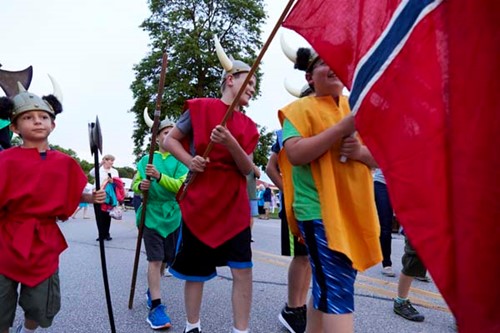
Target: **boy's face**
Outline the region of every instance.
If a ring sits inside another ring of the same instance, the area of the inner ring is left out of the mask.
[[[255,92],[255,88],[256,82],[255,75],[249,81],[245,89],[240,98],[239,103],[240,106],[247,106],[250,100],[253,96]],[[227,82],[229,86],[235,95],[237,94],[246,78],[249,73],[242,73],[236,76],[227,77],[231,80]]]
[[[13,132],[21,136],[25,142],[42,142],[46,141],[48,137],[55,127],[55,124],[52,118],[47,112],[43,111],[29,111],[23,113],[17,117],[11,125],[11,128]]]
[[[335,74],[323,60],[319,59],[314,65],[313,69],[311,73],[306,74],[306,79],[314,84],[314,88],[317,96],[324,96],[328,95],[339,96],[342,94],[343,84]]]
[[[166,127],[158,134],[157,138],[157,142],[160,147],[162,150],[166,150],[165,143],[165,139],[173,127]]]

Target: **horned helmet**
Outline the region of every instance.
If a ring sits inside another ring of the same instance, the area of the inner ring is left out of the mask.
[[[21,82],[17,82],[18,93],[10,97],[4,97],[0,98],[0,118],[5,119],[9,119],[13,122],[18,116],[26,112],[33,111],[42,111],[46,112],[55,120],[56,115],[62,112],[62,107],[61,103],[62,99],[61,89],[55,80],[49,75],[51,81],[53,86],[53,94],[41,97],[33,93],[27,91]]]
[[[174,122],[169,119],[167,115],[164,120],[160,121],[157,133],[158,134],[164,129],[168,127],[174,127]],[[151,119],[148,113],[148,108],[145,108],[143,113],[143,117],[145,122],[148,127],[152,129],[154,121]]]
[[[314,64],[320,59],[318,53],[314,49],[310,47],[306,47],[294,48],[289,45],[285,39],[284,33],[280,37],[280,42],[282,50],[288,59],[294,63],[294,68],[308,73],[312,71]]]
[[[249,72],[252,67],[240,60],[235,60],[232,56],[228,56],[225,52],[219,41],[218,37],[214,34],[214,41],[217,55],[220,62],[223,68],[223,71],[221,79],[221,86],[225,81],[228,75],[233,74]]]

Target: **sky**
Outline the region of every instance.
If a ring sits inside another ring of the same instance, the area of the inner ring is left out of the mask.
[[[146,0],[94,0],[78,1],[56,0],[47,1],[33,0],[3,0],[0,15],[0,61],[3,70],[21,70],[32,64],[34,68],[33,79],[29,90],[40,96],[53,92],[47,73],[53,76],[62,88],[64,112],[57,117],[55,130],[49,138],[50,143],[74,150],[80,158],[93,162],[89,147],[88,125],[98,114],[103,136],[103,153],[116,155],[115,167],[134,167],[133,144],[132,137],[134,125],[134,115],[128,112],[134,103],[130,86],[134,79],[133,66],[141,61],[149,51],[149,37],[139,26],[150,14]],[[279,33],[286,33],[287,38],[293,45],[306,46],[305,42],[293,32],[281,28],[262,60],[261,96],[251,101],[247,113],[255,122],[272,130],[279,128],[277,110],[295,99],[285,91],[283,83],[286,77],[291,84],[300,88],[305,82],[301,73],[293,70],[293,65],[282,53],[279,41]],[[262,41],[266,41],[288,1],[284,0],[266,0],[268,19],[263,28]],[[0,89],[0,96],[4,95]]]

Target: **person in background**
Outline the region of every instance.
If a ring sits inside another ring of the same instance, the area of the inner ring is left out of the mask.
[[[249,199],[250,209],[251,213],[250,222],[250,228],[253,228],[254,221],[254,217],[259,216],[258,207],[258,202],[256,192],[256,180],[260,178],[261,174],[260,169],[254,164],[252,171],[247,175],[247,192]],[[252,243],[254,240],[252,236]]]
[[[98,188],[103,189],[103,186],[108,183],[112,183],[114,178],[119,176],[118,172],[113,166],[115,159],[113,155],[107,154],[103,156],[99,166],[100,184],[95,184],[95,187]],[[98,215],[100,215],[95,217],[101,221],[102,221],[104,230],[104,238],[107,242],[113,240],[110,234],[111,218],[110,214],[106,211],[98,210]],[[92,168],[89,172],[89,176],[95,177],[95,168]],[[99,235],[96,239],[96,241],[99,241]]]
[[[88,208],[89,204],[86,202],[80,202],[79,206],[73,214],[72,217],[72,219],[76,219],[76,216],[79,211],[83,209],[83,219],[90,219],[90,217],[88,215]],[[92,188],[93,186],[91,184],[87,183],[86,187],[85,185],[84,193],[92,193]]]
[[[379,221],[381,229],[380,240],[383,258],[381,274],[389,277],[395,277],[395,274],[392,268],[391,254],[392,242],[392,226],[394,213],[385,181],[385,177],[380,169],[376,168],[373,173],[375,195],[375,199]]]

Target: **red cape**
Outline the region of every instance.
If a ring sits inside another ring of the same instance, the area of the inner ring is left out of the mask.
[[[210,162],[204,172],[197,174],[196,178],[190,185],[183,200],[179,202],[183,219],[193,234],[204,243],[210,247],[215,248],[232,238],[249,226],[250,220],[249,200],[246,189],[246,178],[240,172],[228,150],[222,144],[215,144],[209,156]],[[189,110],[192,122],[194,146],[198,156],[203,154],[209,142],[210,134],[214,127],[221,123],[228,106],[219,99],[213,99],[204,98],[186,101],[185,109]],[[259,135],[255,123],[241,112],[233,112],[226,125],[245,152],[249,154],[253,152],[257,144]]]
[[[75,160],[60,152],[53,150],[48,151],[45,159],[41,159],[38,150],[16,147],[0,152],[0,159],[0,228],[0,274],[31,287],[38,284],[53,274],[59,266],[59,254],[67,248],[67,244],[62,233],[56,223],[56,219],[65,220],[72,214],[78,205],[84,188],[87,182],[87,178]]]

